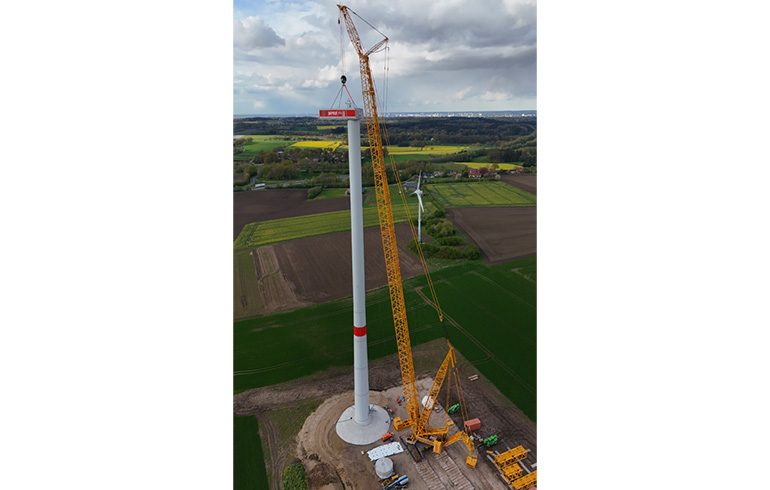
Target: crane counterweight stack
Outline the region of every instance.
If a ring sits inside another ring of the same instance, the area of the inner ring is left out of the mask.
[[[385,167],[382,135],[376,101],[376,94],[370,67],[369,56],[384,46],[389,40],[385,37],[366,52],[363,47],[360,38],[350,15],[351,11],[346,6],[338,5],[352,44],[358,54],[361,78],[364,114],[366,121],[373,168],[377,207],[397,344],[407,418],[395,418],[393,422],[396,432],[411,427],[415,439],[433,447],[434,452],[440,453],[442,448],[459,440],[463,441],[470,451],[465,463],[474,468],[477,460],[477,453],[467,432],[461,431],[447,438],[450,422],[440,428],[430,429],[427,425],[433,405],[420,410],[415,378],[396,240],[390,193]],[[455,369],[454,349],[449,344],[449,352],[434,380],[430,395],[434,401],[450,368]]]

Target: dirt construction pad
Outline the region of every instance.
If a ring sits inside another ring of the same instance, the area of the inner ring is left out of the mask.
[[[271,489],[278,490],[279,476],[291,457],[296,456],[304,464],[310,489],[336,490],[347,489],[377,490],[381,488],[366,451],[382,445],[380,441],[363,447],[345,444],[336,433],[335,426],[341,413],[353,403],[352,367],[280,385],[249,390],[234,396],[234,412],[239,415],[255,415],[259,418],[260,434],[272,476]],[[477,442],[478,462],[475,470],[466,466],[467,448],[461,443],[456,443],[437,455],[426,449],[422,462],[415,462],[407,451],[392,457],[395,472],[409,477],[411,490],[478,489],[508,489],[487,455],[487,449],[502,452],[520,445],[529,451],[526,459],[520,463],[526,474],[537,468],[536,426],[456,351],[469,418],[479,417],[483,426],[474,434],[482,439],[497,433],[500,441],[490,449]],[[370,403],[395,409],[395,416],[406,417],[406,408],[395,401],[402,393],[397,355],[370,362]],[[295,450],[288,453],[278,441],[272,412],[289,409],[307,399],[323,400],[319,407],[309,416],[293,441]],[[420,396],[428,393],[432,382],[431,373],[435,371],[446,353],[446,341],[436,340],[413,348],[416,366],[427,366],[416,375]],[[431,415],[430,426],[442,426],[447,412],[443,408]],[[453,413],[450,433],[463,425],[463,420]],[[396,434],[390,426],[396,441],[407,437],[409,429]],[[470,375],[480,375],[476,381],[467,381]]]

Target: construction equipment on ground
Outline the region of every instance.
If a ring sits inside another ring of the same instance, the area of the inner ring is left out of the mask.
[[[531,488],[535,486],[537,482],[537,469],[531,473],[512,482],[513,488],[516,490],[526,490]]]
[[[448,432],[452,422],[447,415],[444,427],[429,428],[427,424],[435,402],[421,410],[416,386],[404,297],[389,187],[384,160],[383,139],[378,112],[375,88],[370,67],[370,55],[384,48],[389,39],[385,36],[366,52],[363,47],[350,13],[357,15],[346,6],[337,5],[352,44],[358,56],[362,87],[363,102],[376,191],[376,200],[397,343],[407,416],[405,420],[397,416],[393,421],[396,432],[410,427],[414,433],[409,439],[418,440],[432,447],[435,453],[440,453],[444,447],[460,440],[466,445],[469,453],[465,461],[468,466],[475,467],[477,460],[476,450],[467,432],[463,429],[449,437]],[[449,351],[436,376],[429,396],[435,401],[444,379],[451,368],[454,375],[464,421],[467,417],[459,384],[453,347],[447,340]],[[422,251],[418,241],[417,249],[439,319],[443,326],[443,317]],[[402,189],[397,170],[391,156],[393,172],[407,215],[412,234],[416,235],[406,200],[406,194]],[[387,131],[383,134],[387,142]]]
[[[519,461],[526,459],[527,455],[527,451],[524,447],[520,445],[496,456],[494,456],[494,461],[497,466],[501,468]]]
[[[394,490],[399,489],[403,486],[408,484],[409,482],[408,476],[404,475],[398,476],[396,474],[394,478],[387,486],[383,486],[384,490]]]
[[[448,408],[447,412],[451,414],[456,412],[458,411],[460,407],[459,403],[454,405],[453,405]]]
[[[536,482],[536,475],[532,484],[527,483],[532,479],[523,480],[529,478],[531,474],[522,478],[523,470],[518,462],[527,458],[527,451],[523,446],[519,446],[498,455],[491,451],[486,452],[493,456],[493,462],[500,472],[503,479],[510,485],[517,490],[521,490],[531,488]],[[520,485],[526,486],[516,487],[518,481]]]
[[[500,470],[501,471],[504,479],[510,484],[511,484],[517,479],[521,477],[523,473],[523,469],[521,467],[518,463],[513,463]]]
[[[490,447],[498,442],[498,437],[497,435],[493,435],[483,440],[483,444],[488,447]]]
[[[382,441],[385,442],[392,440],[393,436],[392,433],[388,432],[382,436]]]
[[[393,475],[385,479],[380,482],[383,489],[387,487],[391,484],[393,483],[400,478],[400,475],[396,474]]]

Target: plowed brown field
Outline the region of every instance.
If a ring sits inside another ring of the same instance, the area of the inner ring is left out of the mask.
[[[234,193],[233,203],[234,207],[234,240],[246,224],[269,220],[344,210],[349,209],[349,198],[322,199],[315,201],[307,201],[307,189],[276,189],[274,190],[263,190]]]
[[[536,195],[537,193],[537,174],[519,174],[517,175],[505,175],[501,177],[502,181],[518,188]]]
[[[295,309],[302,306],[324,302],[352,295],[351,232],[333,234],[288,241],[259,247],[251,253],[257,278],[256,290],[242,291],[248,303],[263,305],[259,316]],[[364,229],[365,267],[365,286],[367,290],[387,285],[387,279],[379,227]],[[423,273],[419,259],[405,247],[412,238],[408,224],[400,224],[395,227],[397,239],[402,278],[406,279]]]
[[[451,208],[446,210],[452,222],[480,249],[482,259],[488,265],[492,265],[536,255],[537,222],[537,207],[531,207],[471,208]]]

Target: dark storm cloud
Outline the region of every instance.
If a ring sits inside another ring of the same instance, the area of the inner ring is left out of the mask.
[[[469,51],[453,54],[446,58],[437,61],[429,62],[429,70],[438,71],[479,70],[491,70],[496,71],[507,70],[515,68],[524,69],[536,69],[536,50],[533,48],[527,48],[524,50],[514,54],[502,54],[496,53],[484,54],[480,54]]]
[[[357,7],[357,11],[369,21],[376,19],[372,24],[395,42],[424,44],[431,48],[454,46],[482,47],[534,45],[536,41],[536,6],[532,4],[517,4],[506,8],[503,1],[487,2],[466,2],[453,8],[449,1],[445,6],[440,2],[430,2],[410,1],[395,5],[392,1],[385,5],[374,3]],[[365,30],[369,27],[364,25],[358,30]]]

